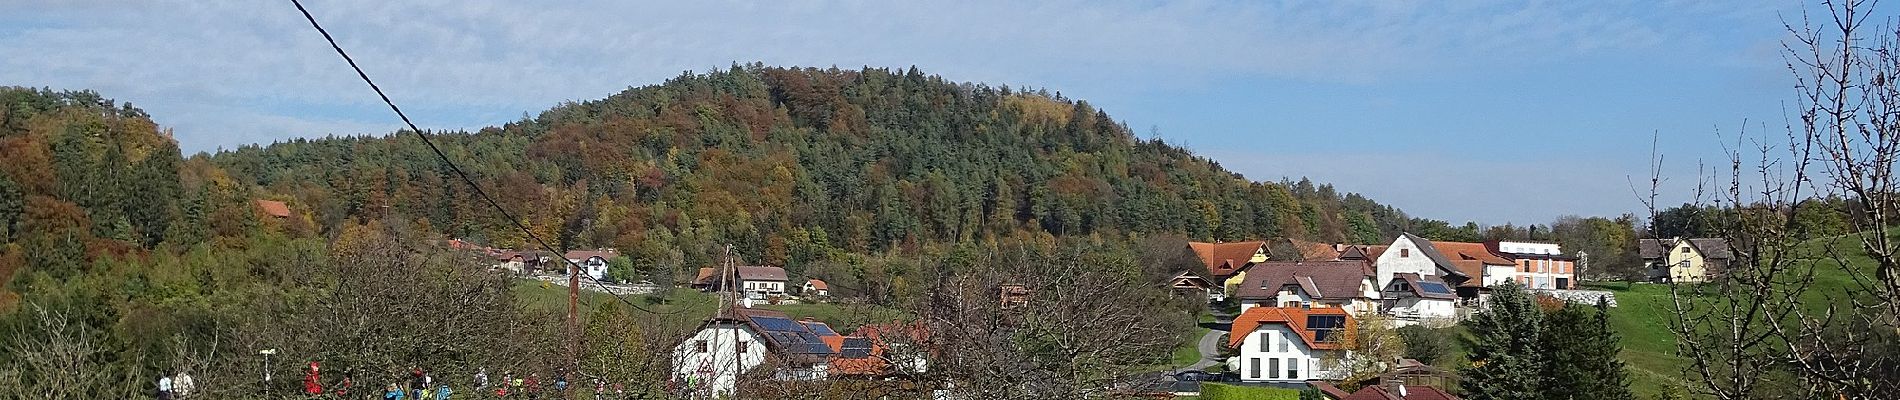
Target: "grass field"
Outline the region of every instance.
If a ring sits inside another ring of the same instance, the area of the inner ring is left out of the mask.
[[[1672,302],[1668,285],[1618,282],[1591,286],[1592,289],[1607,290],[1615,293],[1619,306],[1611,310],[1611,323],[1621,337],[1622,350],[1619,355],[1629,369],[1633,389],[1639,396],[1648,397],[1660,393],[1665,387],[1684,388],[1695,386],[1695,380],[1685,375],[1690,364],[1689,360],[1677,354],[1675,335],[1668,329],[1672,314]],[[1809,309],[1821,309],[1830,304],[1847,304],[1840,296],[1856,284],[1843,267],[1825,254],[1833,254],[1828,249],[1832,245],[1846,255],[1847,267],[1862,271],[1872,271],[1875,262],[1860,253],[1852,236],[1810,240],[1798,249],[1807,256],[1799,258],[1797,262],[1814,263],[1814,282],[1803,295],[1803,302]],[[1681,285],[1678,292],[1695,297],[1693,285]]]

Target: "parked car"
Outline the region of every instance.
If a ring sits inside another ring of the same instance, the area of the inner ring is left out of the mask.
[[[1176,381],[1222,381],[1222,377],[1217,374],[1204,371],[1193,370],[1177,372],[1175,375]]]

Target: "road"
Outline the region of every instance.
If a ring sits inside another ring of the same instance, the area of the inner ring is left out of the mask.
[[[1227,332],[1229,324],[1222,323],[1204,323],[1200,326],[1209,328],[1199,341],[1197,347],[1203,359],[1181,370],[1202,370],[1221,362],[1218,358],[1221,352],[1220,347],[1224,344],[1219,341]]]

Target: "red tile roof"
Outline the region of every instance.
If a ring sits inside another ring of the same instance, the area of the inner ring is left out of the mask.
[[[270,216],[281,218],[287,218],[292,215],[286,203],[281,201],[263,200],[258,198],[255,202],[260,211]]]
[[[1482,243],[1434,241],[1430,245],[1436,248],[1451,261],[1468,260],[1473,260],[1493,265],[1514,265],[1515,261],[1493,252]]]
[[[828,285],[824,281],[817,279],[811,279],[806,283],[816,290],[828,290]]]
[[[1352,332],[1356,325],[1354,318],[1345,310],[1338,308],[1314,308],[1310,309],[1281,307],[1253,307],[1235,318],[1232,324],[1229,347],[1239,348],[1247,336],[1262,325],[1278,324],[1290,326],[1310,348],[1325,350],[1341,349],[1341,344],[1337,341],[1317,342],[1315,332],[1306,328],[1307,317],[1313,315],[1333,315],[1345,317],[1346,325],[1343,332]]]
[[[1382,386],[1374,385],[1368,385],[1340,400],[1461,400],[1460,398],[1433,387],[1420,385],[1404,385],[1405,396],[1401,396],[1386,389]]]
[[[1209,273],[1217,278],[1221,278],[1233,275],[1236,271],[1245,267],[1258,252],[1267,244],[1263,241],[1246,241],[1242,242],[1211,243],[1199,242],[1189,242],[1189,246],[1204,263],[1208,269]]]
[[[1341,252],[1337,250],[1330,244],[1291,238],[1286,238],[1290,248],[1297,253],[1285,256],[1275,255],[1283,261],[1329,261],[1339,259]]]

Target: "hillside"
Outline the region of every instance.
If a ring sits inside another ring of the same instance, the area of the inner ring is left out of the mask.
[[[1412,221],[1397,209],[1309,182],[1252,182],[1180,147],[1136,138],[1128,128],[1087,103],[1041,92],[948,81],[916,71],[772,68],[754,65],[674,78],[662,84],[633,88],[605,99],[560,105],[533,118],[475,132],[438,134],[451,156],[539,234],[572,248],[615,247],[630,255],[652,280],[672,279],[713,261],[728,242],[749,261],[785,265],[793,272],[852,254],[904,253],[932,246],[1032,235],[1124,237],[1176,233],[1203,240],[1291,236],[1323,241],[1369,242],[1391,235]],[[524,238],[477,200],[411,135],[295,140],[222,152],[209,158],[235,181],[291,203],[325,232],[348,220],[399,216],[447,235],[503,247],[525,246]]]

